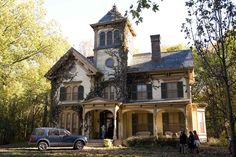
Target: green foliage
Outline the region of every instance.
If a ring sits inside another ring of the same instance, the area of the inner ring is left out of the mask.
[[[163,138],[165,137],[158,138],[154,136],[133,136],[126,139],[126,141],[128,146],[131,147],[146,147],[153,146],[166,147],[164,146],[176,147],[178,145],[179,141],[178,139],[172,138]]]
[[[109,148],[113,147],[113,140],[111,139],[104,139],[104,146]]]
[[[188,10],[188,16],[186,19],[186,23],[184,23],[182,29],[186,34],[186,38],[190,39],[196,51],[195,58],[196,85],[193,87],[194,99],[198,101],[203,101],[209,104],[208,105],[206,115],[206,122],[209,136],[220,137],[222,132],[228,129],[228,133],[231,138],[235,140],[235,109],[235,89],[235,67],[236,63],[235,56],[235,45],[236,38],[235,34],[236,22],[236,5],[230,0],[219,0],[215,1],[199,0],[189,0],[185,3]],[[232,140],[232,146],[234,147],[233,156],[236,156],[236,141]]]
[[[141,12],[145,9],[150,9],[154,12],[158,11],[159,10],[159,6],[155,1],[147,0],[137,0],[136,5],[133,5],[133,3],[130,7],[130,10],[128,11],[126,11],[126,16],[129,12],[132,15],[133,19],[137,20],[134,22],[137,24],[139,24],[141,22],[143,22],[143,18],[141,14]]]
[[[44,107],[47,101],[45,97],[49,92],[50,85],[43,76],[58,58],[63,54],[68,47],[67,43],[58,30],[54,22],[45,22],[45,12],[43,8],[43,3],[40,1],[30,0],[26,1],[12,0],[1,0],[0,3],[0,60],[0,121],[0,144],[15,141],[13,140],[25,139],[34,127],[41,126]]]
[[[187,46],[182,44],[178,44],[176,45],[165,47],[161,47],[163,53],[164,52],[170,52],[182,50],[187,49]]]

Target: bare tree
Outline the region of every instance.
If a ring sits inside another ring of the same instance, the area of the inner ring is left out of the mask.
[[[186,18],[186,22],[182,27],[187,37],[193,41],[193,44],[197,51],[197,53],[203,61],[205,70],[208,70],[209,76],[218,80],[223,84],[224,94],[225,99],[224,101],[226,105],[227,109],[227,117],[229,125],[229,134],[231,139],[232,147],[232,153],[234,157],[236,156],[236,148],[235,133],[234,122],[235,124],[234,116],[232,108],[232,100],[233,96],[232,89],[232,82],[234,82],[230,72],[232,62],[236,62],[232,58],[232,54],[235,53],[235,43],[233,47],[230,41],[235,41],[236,36],[235,36],[236,20],[236,8],[232,1],[230,0],[189,0],[186,4],[188,11],[189,18]]]

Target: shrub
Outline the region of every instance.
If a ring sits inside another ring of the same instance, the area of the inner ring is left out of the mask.
[[[113,147],[113,144],[111,139],[104,139],[104,146],[106,147],[110,147],[108,148]]]
[[[157,139],[157,137],[153,136],[147,136],[149,137],[143,136],[132,136],[134,137],[130,137],[126,139],[127,145],[130,147],[139,147],[143,146],[141,147],[150,146],[162,146],[160,147],[168,146],[175,147],[179,144],[179,140],[178,139],[170,138],[166,138],[162,137]]]
[[[228,142],[228,138],[225,132],[223,132],[221,133],[219,138],[214,138],[212,137],[208,139],[208,144],[212,146],[227,146],[229,141]]]

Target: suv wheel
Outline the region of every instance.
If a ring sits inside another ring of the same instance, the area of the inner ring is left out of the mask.
[[[40,142],[39,142],[38,146],[38,150],[42,151],[47,150],[48,144],[46,142],[42,141]]]
[[[84,146],[84,143],[81,141],[77,141],[74,146],[74,149],[82,150]]]

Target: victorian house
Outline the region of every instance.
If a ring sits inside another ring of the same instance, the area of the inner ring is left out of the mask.
[[[141,135],[150,136],[163,136],[174,137],[178,136],[181,130],[189,131],[193,129],[197,131],[201,140],[206,140],[205,109],[206,105],[192,102],[191,86],[194,82],[194,71],[193,56],[191,50],[184,50],[173,52],[161,52],[160,45],[160,35],[151,35],[150,39],[151,53],[134,53],[132,42],[136,35],[128,19],[120,14],[114,5],[111,10],[96,23],[90,25],[94,31],[94,56],[88,57],[84,56],[73,48],[70,48],[46,74],[45,77],[51,81],[51,91],[52,111],[58,126],[67,129],[73,133],[81,134],[85,135],[91,139],[98,139],[102,138],[102,127],[105,127],[105,138],[122,140],[132,136],[137,136]]]

